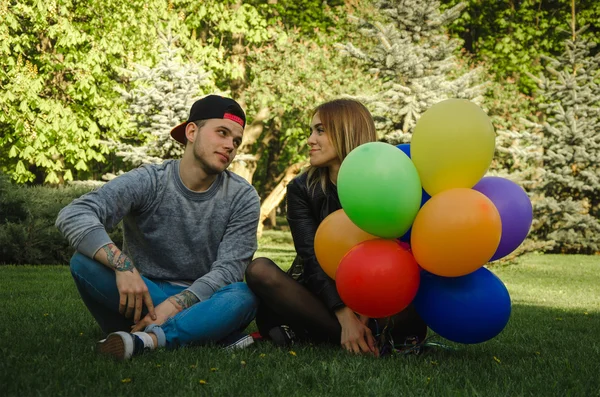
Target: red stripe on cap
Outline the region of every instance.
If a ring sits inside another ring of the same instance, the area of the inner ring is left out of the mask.
[[[239,117],[233,114],[229,113],[225,113],[223,116],[223,119],[228,119],[233,121],[237,123],[243,127],[244,125],[244,121]]]

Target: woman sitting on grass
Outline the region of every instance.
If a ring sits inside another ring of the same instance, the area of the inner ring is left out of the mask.
[[[260,300],[256,322],[261,335],[281,346],[289,346],[296,340],[314,342],[338,343],[349,352],[379,355],[379,349],[390,335],[398,343],[423,341],[428,328],[411,306],[395,316],[389,323],[394,325],[376,341],[381,327],[388,323],[388,319],[370,319],[354,312],[344,305],[337,292],[335,283],[320,267],[314,252],[314,238],[319,224],[331,213],[341,208],[336,186],[339,169],[344,158],[359,145],[377,140],[373,119],[364,105],[357,101],[348,99],[339,99],[320,105],[314,110],[311,125],[311,133],[308,139],[310,162],[308,169],[289,184],[287,190],[287,215],[297,255],[289,271],[285,273],[269,258],[257,258],[248,267],[246,273],[247,284]]]

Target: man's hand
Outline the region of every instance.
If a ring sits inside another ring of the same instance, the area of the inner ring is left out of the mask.
[[[134,323],[139,321],[142,313],[143,303],[147,307],[148,313],[152,319],[156,319],[156,316],[153,303],[147,287],[140,274],[134,266],[132,261],[114,244],[110,243],[100,248],[94,256],[94,259],[115,271],[117,288],[119,292],[119,312],[129,318],[133,315]]]
[[[137,324],[141,317],[143,306],[144,303],[148,310],[148,314],[152,319],[156,319],[155,309],[148,289],[137,269],[133,268],[133,271],[115,271],[116,283],[120,298],[119,305],[119,312],[129,318],[133,317],[133,321]]]
[[[376,346],[374,338],[371,331],[366,324],[368,322],[368,318],[363,316],[359,317],[350,309],[347,307],[337,310],[335,314],[339,321],[342,329],[341,340],[341,344],[347,351],[357,353],[368,353],[378,356],[379,352]]]
[[[161,325],[169,319],[175,315],[180,312],[172,300],[172,296],[170,298],[164,301],[155,308],[156,315],[155,319],[151,318],[150,314],[146,315],[142,320],[138,322],[132,327],[131,332],[135,332],[144,330],[148,325],[153,324]]]

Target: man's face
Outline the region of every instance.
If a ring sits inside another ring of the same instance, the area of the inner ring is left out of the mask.
[[[190,123],[186,128],[186,135],[189,141],[188,145],[193,145],[193,154],[195,159],[205,171],[207,175],[213,175],[223,172],[230,164],[235,157],[238,148],[242,141],[243,127],[234,121],[226,119],[210,119],[205,121],[203,126],[199,129],[194,123]]]

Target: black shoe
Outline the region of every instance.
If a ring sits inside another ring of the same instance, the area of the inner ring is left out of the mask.
[[[289,326],[284,325],[274,327],[269,330],[268,334],[270,338],[276,346],[281,347],[290,347],[294,345],[296,341],[296,337],[295,334]]]

